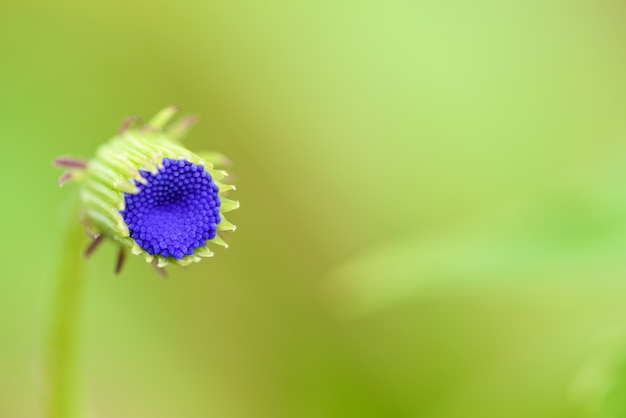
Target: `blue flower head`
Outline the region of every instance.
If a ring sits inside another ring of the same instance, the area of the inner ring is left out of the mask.
[[[218,225],[221,219],[219,211],[220,207],[219,188],[201,165],[194,164],[184,159],[176,160],[165,158],[161,169],[154,173],[141,170],[140,175],[147,180],[146,184],[135,181],[139,190],[135,193],[124,193],[125,209],[120,211],[133,239],[150,254],[181,259],[186,255],[190,255],[209,240],[215,238]]]
[[[121,267],[126,249],[161,268],[170,263],[184,266],[213,255],[208,244],[227,245],[220,235],[227,231],[235,231],[235,226],[225,219],[224,214],[239,207],[239,203],[224,196],[227,191],[235,189],[234,185],[223,182],[227,172],[214,168],[228,161],[222,155],[215,153],[193,153],[184,148],[179,141],[191,124],[192,118],[187,118],[166,129],[167,122],[173,117],[176,109],[172,107],[163,110],[145,126],[137,129],[130,129],[130,120],[124,123],[118,135],[98,149],[95,157],[88,161],[66,158],[55,159],[56,164],[69,169],[61,178],[60,184],[72,179],[79,183],[85,224],[93,239],[85,254],[89,255],[104,238],[110,238],[122,245],[117,270]]]

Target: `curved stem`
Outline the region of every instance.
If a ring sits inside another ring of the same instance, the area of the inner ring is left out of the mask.
[[[53,289],[54,295],[51,316],[49,320],[47,371],[48,406],[47,417],[52,418],[73,418],[79,416],[78,394],[77,347],[83,290],[84,263],[81,257],[81,250],[84,243],[84,234],[75,209],[76,205],[73,201],[65,223],[64,242],[60,245],[55,281]]]

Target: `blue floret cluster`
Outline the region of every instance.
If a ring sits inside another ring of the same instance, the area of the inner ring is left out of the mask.
[[[160,169],[155,174],[141,170],[140,175],[147,180],[147,185],[136,181],[138,189],[137,193],[125,193],[125,209],[120,212],[130,231],[130,235],[138,245],[150,254],[180,259],[184,256],[192,254],[196,249],[215,237],[217,226],[220,222],[220,200],[218,196],[218,188],[203,166],[195,164],[183,159],[179,160],[164,158]]]

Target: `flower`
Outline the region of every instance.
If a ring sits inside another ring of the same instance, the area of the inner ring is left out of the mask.
[[[182,146],[180,141],[194,121],[193,117],[187,117],[170,126],[168,124],[177,111],[177,107],[168,107],[160,112],[144,126],[131,129],[132,118],[125,120],[117,136],[99,147],[94,157],[87,161],[63,157],[56,159],[55,164],[69,170],[59,178],[60,186],[71,180],[79,183],[84,225],[93,240],[84,253],[89,256],[104,238],[109,238],[121,245],[116,269],[117,273],[122,268],[126,249],[161,268],[169,264],[184,266],[213,255],[209,243],[228,247],[221,235],[227,231],[233,231],[237,228],[225,218],[224,213],[239,208],[239,202],[225,198],[225,193],[236,188],[224,182],[227,172],[214,168],[229,161],[219,153],[193,153]]]

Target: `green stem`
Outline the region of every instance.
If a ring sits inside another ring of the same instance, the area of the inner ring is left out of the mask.
[[[79,416],[78,393],[79,386],[78,381],[77,350],[84,276],[84,263],[81,257],[81,250],[84,245],[84,232],[76,214],[74,201],[66,213],[64,240],[59,250],[58,263],[53,291],[54,297],[49,325],[48,365],[48,404],[47,417],[52,418],[73,418]]]

